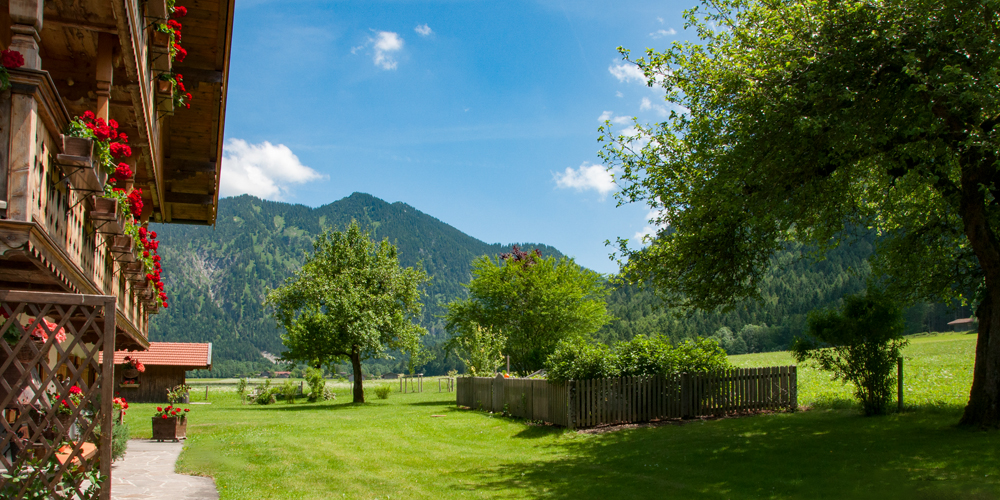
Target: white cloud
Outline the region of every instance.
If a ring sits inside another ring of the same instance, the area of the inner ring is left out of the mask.
[[[662,17],[658,17],[656,18],[659,23],[662,24],[664,23],[664,19]]]
[[[375,52],[373,59],[375,65],[380,67],[385,70],[395,70],[397,67],[397,62],[392,54],[401,50],[404,44],[403,40],[397,33],[393,32],[379,31],[377,34],[377,38],[373,40]]]
[[[614,76],[621,82],[628,82],[635,80],[645,84],[646,82],[646,78],[642,70],[636,65],[629,63],[624,63],[620,64],[613,64],[608,68],[610,73]]]
[[[645,244],[650,243],[659,230],[667,227],[667,222],[664,218],[663,210],[653,209],[647,213],[646,217],[648,225],[644,227],[644,229],[635,233],[634,238]]]
[[[670,28],[665,30],[663,29],[657,30],[656,32],[650,33],[650,36],[655,39],[658,39],[667,36],[672,36],[677,34],[677,30]]]
[[[603,123],[604,122],[608,120],[612,117],[613,113],[612,111],[603,111],[601,115],[598,117],[598,121]]]
[[[612,175],[603,165],[591,165],[589,162],[585,162],[576,169],[567,166],[564,172],[558,172],[553,174],[557,187],[565,189],[570,188],[580,191],[590,190],[594,190],[598,192],[603,200],[607,194],[615,190],[616,188]]]
[[[611,118],[611,123],[619,125],[624,125],[632,123],[632,118],[625,116],[618,116]]]
[[[640,107],[640,111],[654,110],[659,116],[663,117],[668,114],[667,108],[665,106],[657,104],[652,104],[651,100],[647,97],[643,97],[641,101]]]
[[[621,91],[616,91],[616,97],[620,98],[624,97]]]
[[[416,26],[413,30],[421,36],[428,36],[433,34],[433,30],[426,24]]]
[[[241,139],[230,139],[225,143],[222,164],[222,175],[220,181],[220,197],[250,194],[264,199],[281,200],[289,193],[289,187],[294,184],[302,184],[326,177],[302,164],[295,154],[286,146],[282,144],[274,145],[267,141],[257,144],[251,144]]]

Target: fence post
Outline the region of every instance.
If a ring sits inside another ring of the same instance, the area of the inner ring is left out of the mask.
[[[692,392],[690,375],[686,373],[681,373],[681,417],[685,419],[691,418],[692,404]]]
[[[492,382],[492,392],[491,411],[494,412],[502,412],[505,396],[504,377],[498,373]]]
[[[791,374],[789,384],[790,382],[790,394],[791,410],[796,412],[798,408],[797,399],[797,366],[791,366],[790,370]]]
[[[899,356],[897,359],[897,390],[898,410],[901,414],[904,410],[903,377],[903,357]]]
[[[567,426],[570,429],[575,429],[574,401],[573,396],[576,382],[572,380],[566,381],[566,404]]]

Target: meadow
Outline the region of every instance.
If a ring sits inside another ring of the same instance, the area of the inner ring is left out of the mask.
[[[806,365],[799,368],[799,402],[809,411],[666,424],[600,433],[572,431],[456,408],[453,393],[438,392],[436,379],[428,378],[423,394],[392,394],[386,401],[373,398],[363,405],[351,404],[347,384],[330,384],[337,394],[335,401],[257,406],[241,404],[231,389],[232,381],[195,381],[187,441],[177,471],[215,477],[222,499],[317,498],[405,499],[438,498],[1000,498],[1000,435],[955,427],[968,394],[975,336],[949,334],[914,338],[906,351],[906,412],[871,418],[860,417],[849,400],[850,390]],[[734,365],[761,366],[792,363],[787,352],[732,356]],[[155,405],[134,405],[127,414],[135,437],[149,437],[148,419]],[[205,386],[209,386],[209,404],[203,404]]]

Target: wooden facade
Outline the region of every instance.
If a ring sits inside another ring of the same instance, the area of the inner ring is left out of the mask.
[[[161,303],[145,277],[148,268],[134,268],[141,250],[132,244],[136,237],[123,238],[122,229],[133,215],[109,212],[99,160],[72,151],[63,137],[73,119],[88,112],[109,123],[113,119],[127,136],[132,155],[122,159],[134,173],[134,188],[141,189],[142,208],[135,221],[214,225],[217,210],[234,0],[176,0],[176,5],[186,7],[181,42],[187,57],[174,59],[167,46],[157,41],[156,26],[172,17],[165,0],[0,0],[0,48],[23,55],[23,67],[7,66],[10,86],[0,90],[0,307],[7,340],[0,340],[0,387],[4,390],[6,424],[0,425],[0,445],[6,442],[0,472],[22,469],[29,460],[68,460],[79,465],[84,454],[102,450],[91,470],[100,470],[100,480],[75,484],[77,498],[109,498],[110,466],[103,453],[110,448],[110,432],[101,433],[102,443],[96,443],[97,433],[76,431],[82,427],[92,430],[95,420],[82,415],[101,415],[110,428],[110,397],[91,398],[90,394],[125,392],[114,386],[113,357],[97,355],[117,350],[141,351],[149,347],[148,325]],[[82,384],[87,387],[84,405],[108,407],[72,415],[74,421],[54,425],[52,398]],[[173,97],[156,92],[164,78],[182,73],[192,107],[175,110]],[[31,332],[50,321],[69,333],[92,326],[88,334],[54,342],[51,331],[47,343],[36,345]],[[69,456],[40,451],[57,442],[74,442]],[[58,477],[45,479],[54,490],[61,488]],[[0,490],[7,481],[0,475]]]
[[[139,376],[139,383],[135,385],[122,385],[123,379],[123,365],[115,365],[115,393],[126,399],[129,403],[167,403],[167,391],[173,387],[186,382],[186,367],[166,366],[146,366],[146,371]]]

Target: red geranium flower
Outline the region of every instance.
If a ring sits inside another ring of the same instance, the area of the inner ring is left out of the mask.
[[[85,121],[92,121],[95,119],[95,115],[92,111],[88,110],[87,109],[82,116]]]
[[[162,414],[162,419],[168,419],[169,417],[168,415],[164,414],[163,416]]]
[[[162,407],[157,407],[157,411],[160,412],[162,411]]]
[[[115,142],[110,144],[109,148],[111,155],[115,158],[130,157],[132,153],[130,147],[126,144]]]
[[[187,52],[184,48],[179,45],[180,44],[175,43],[174,48],[176,52],[175,57],[175,61],[180,63],[186,58]]]
[[[173,17],[177,17],[177,18],[186,16],[188,11],[186,7],[182,6],[176,6],[174,9],[173,14],[172,12]]]
[[[180,30],[182,27],[181,23],[175,20],[168,20],[167,25],[167,26],[173,30]]]
[[[4,68],[11,69],[15,69],[24,65],[25,61],[23,55],[19,52],[15,50],[6,49],[0,52],[0,64],[2,64]]]
[[[157,238],[157,234],[155,231],[151,231],[149,234],[151,239],[155,239]]]
[[[188,408],[184,409],[184,412],[189,412],[190,410],[191,409],[186,409]]]
[[[130,178],[134,175],[129,165],[125,163],[119,163],[114,173],[115,178],[124,179]]]
[[[109,119],[108,122],[108,126],[111,128],[116,130],[119,126],[117,121],[113,119]]]
[[[70,386],[69,393],[72,394],[82,394],[82,389],[75,385],[71,387]]]
[[[164,308],[168,308],[168,303],[164,302],[163,305]]]
[[[112,131],[108,126],[99,124],[93,130],[96,137],[99,141],[105,141],[110,139]]]
[[[121,142],[126,143],[128,142],[128,138],[126,134],[124,133],[119,133],[118,136],[118,138]]]
[[[144,251],[143,253],[143,257],[149,257],[149,251]]]

